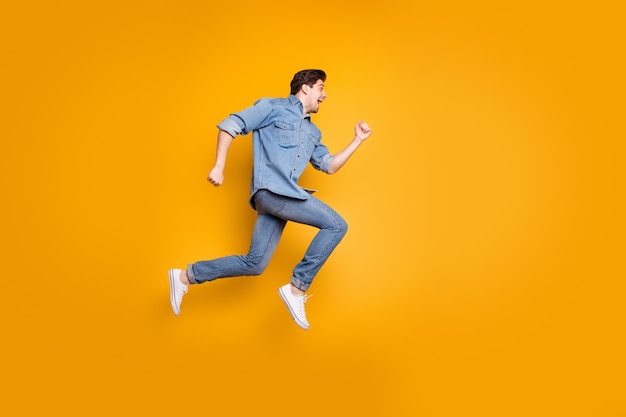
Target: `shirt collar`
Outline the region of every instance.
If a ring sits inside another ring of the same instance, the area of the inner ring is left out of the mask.
[[[302,107],[302,103],[301,102],[295,95],[291,94],[288,97],[289,101],[294,105],[300,105],[300,107]]]
[[[288,97],[288,99],[292,105],[300,107],[299,108],[301,114],[303,111],[303,105],[302,103],[295,95],[291,94]],[[311,118],[310,113],[308,113],[303,115],[304,118]]]

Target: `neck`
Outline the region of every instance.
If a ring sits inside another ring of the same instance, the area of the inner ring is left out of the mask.
[[[303,115],[309,114],[311,109],[305,104],[306,102],[305,100],[306,96],[300,92],[294,95],[300,100],[300,101],[303,105]]]

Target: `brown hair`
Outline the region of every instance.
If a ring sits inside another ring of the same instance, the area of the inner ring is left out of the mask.
[[[291,87],[291,94],[297,94],[301,88],[304,84],[311,86],[315,84],[319,80],[326,81],[326,74],[323,70],[315,69],[305,69],[307,70],[302,70],[296,73],[293,78],[290,85]]]

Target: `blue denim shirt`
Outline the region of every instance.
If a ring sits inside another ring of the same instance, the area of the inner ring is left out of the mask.
[[[290,95],[286,98],[264,98],[259,100],[252,106],[237,113],[233,113],[217,125],[218,128],[227,132],[234,137],[240,134],[245,135],[252,131],[253,137],[254,167],[251,182],[251,191],[250,204],[254,207],[253,196],[259,189],[266,189],[277,194],[304,200],[309,198],[309,192],[298,185],[298,180],[309,162],[316,169],[328,173],[332,156],[326,146],[321,143],[321,131],[312,123],[310,114],[303,115],[303,105],[295,95]]]

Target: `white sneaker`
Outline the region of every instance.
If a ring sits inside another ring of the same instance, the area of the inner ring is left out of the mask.
[[[182,270],[180,269],[169,269],[170,295],[170,299],[171,305],[175,315],[180,315],[180,306],[183,297],[186,293],[188,289],[188,286],[181,282],[180,277]]]
[[[280,296],[287,306],[294,320],[299,326],[305,330],[309,329],[309,324],[307,320],[304,305],[310,296],[306,295],[302,296],[296,296],[292,294],[291,289],[291,284],[289,283],[281,287],[280,287],[278,291]]]

